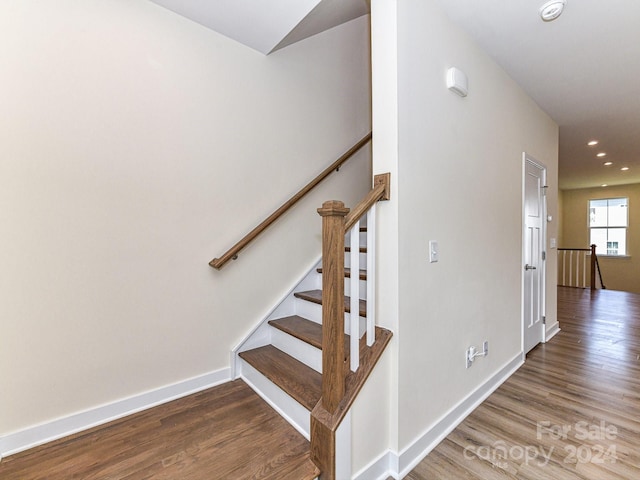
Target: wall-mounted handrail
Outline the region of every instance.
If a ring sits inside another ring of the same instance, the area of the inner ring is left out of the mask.
[[[372,133],[370,132],[359,141],[317,176],[303,188],[270,215],[221,256],[210,261],[209,265],[214,268],[219,269],[232,259],[236,259],[239,253],[243,249],[307,194],[334,171],[336,171],[359,150],[370,141],[372,137]]]

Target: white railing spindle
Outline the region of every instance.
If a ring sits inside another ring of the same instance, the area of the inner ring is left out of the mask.
[[[569,286],[572,286],[572,275],[573,267],[572,269],[573,261],[573,251],[570,251],[569,270],[569,276],[570,280],[569,282]]]
[[[374,204],[367,214],[367,252],[366,259],[367,297],[366,333],[367,337],[366,340],[367,346],[372,346],[375,340],[375,262],[375,255],[376,251],[375,247],[376,225],[375,221],[376,217],[376,205]]]
[[[591,249],[581,248],[560,248],[558,251],[558,285],[579,288],[590,288],[594,273],[596,270],[592,261],[593,254]]]
[[[360,222],[356,221],[350,232],[350,312],[350,364],[351,370],[355,372],[359,366],[359,340],[360,334],[359,301],[360,297],[359,278],[360,263],[359,259],[360,251]]]

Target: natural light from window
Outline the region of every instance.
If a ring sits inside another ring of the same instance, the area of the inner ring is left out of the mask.
[[[589,207],[590,244],[596,244],[596,254],[600,255],[617,256],[622,256],[627,255],[626,245],[626,241],[628,222],[628,198],[611,198],[605,199],[589,200]]]

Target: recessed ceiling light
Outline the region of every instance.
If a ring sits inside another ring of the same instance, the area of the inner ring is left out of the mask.
[[[599,143],[598,140],[592,140],[587,143],[588,146],[594,146],[598,144]]]
[[[597,154],[597,157],[605,157],[607,154],[605,152],[601,152]]]
[[[606,166],[610,166],[614,163],[610,161],[605,162],[603,165]]]
[[[602,184],[601,187],[606,187],[609,185],[607,184]]]
[[[543,21],[548,22],[553,21],[561,15],[566,4],[566,0],[552,0],[547,2],[539,8],[539,13]]]
[[[622,167],[621,170],[624,171],[628,171],[629,169],[629,167]]]

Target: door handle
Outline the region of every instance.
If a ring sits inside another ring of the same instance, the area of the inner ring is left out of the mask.
[[[537,267],[533,266],[526,264],[524,268],[526,270],[535,270],[536,268]]]

